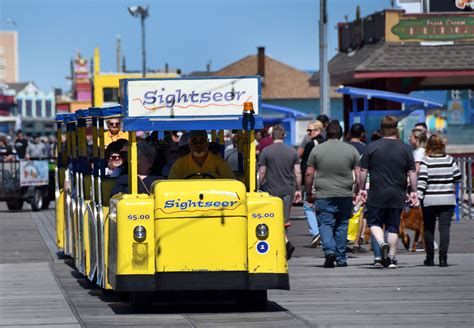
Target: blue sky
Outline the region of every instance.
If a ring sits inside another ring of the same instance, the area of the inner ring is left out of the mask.
[[[126,55],[127,69],[141,70],[141,44],[139,19],[131,16],[126,8],[130,5],[150,5],[150,16],[146,21],[147,66],[152,69],[163,68],[166,62],[171,69],[180,68],[183,73],[205,69],[208,62],[212,60],[211,69],[217,70],[248,55],[255,54],[258,46],[265,46],[267,55],[275,59],[302,70],[318,70],[318,36],[319,0],[148,0],[142,1],[100,0],[0,0],[0,30],[17,30],[19,34],[20,81],[34,81],[43,91],[55,87],[66,89],[70,86],[65,78],[69,73],[70,61],[77,49],[87,58],[91,58],[95,47],[99,47],[101,54],[101,71],[115,71],[116,66],[115,51],[117,34],[122,38],[122,55]],[[362,16],[390,7],[390,0],[329,0],[329,53],[331,58],[336,52],[337,42],[336,23],[344,20],[344,16],[348,15],[350,20],[354,19],[356,6],[360,4]],[[16,28],[10,21],[16,22]]]

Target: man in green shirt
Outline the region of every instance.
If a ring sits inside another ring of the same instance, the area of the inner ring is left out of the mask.
[[[307,201],[315,204],[316,213],[321,237],[322,246],[326,259],[323,267],[334,269],[335,265],[343,267],[347,266],[346,248],[347,244],[347,233],[348,223],[352,208],[352,204],[354,177],[353,172],[358,182],[359,168],[359,152],[351,145],[340,141],[342,134],[342,129],[338,121],[331,121],[327,128],[327,141],[312,150],[308,159],[305,177],[305,185],[307,196]]]

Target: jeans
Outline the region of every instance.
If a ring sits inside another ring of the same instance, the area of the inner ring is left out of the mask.
[[[381,260],[382,258],[381,249],[380,251],[380,246],[377,241],[375,237],[374,237],[372,233],[370,233],[370,241],[371,245],[374,255],[374,259],[378,259]]]
[[[347,232],[349,219],[352,209],[352,197],[335,197],[333,198],[322,198],[316,200],[316,213],[321,237],[322,247],[325,255],[336,254],[336,263],[345,263],[347,259],[346,255],[347,239]]]
[[[318,223],[316,217],[314,205],[310,204],[311,203],[306,202],[306,192],[304,195],[304,201],[303,205],[304,213],[306,217],[309,229],[309,231],[313,237],[317,236],[319,233]]]
[[[436,218],[438,218],[439,222],[438,225],[440,237],[439,253],[440,257],[447,255],[449,245],[450,237],[450,231],[451,219],[453,215],[454,209],[454,205],[440,205],[438,206],[432,206],[422,207],[424,226],[424,231],[425,245],[426,253],[433,256],[434,252],[434,238]]]

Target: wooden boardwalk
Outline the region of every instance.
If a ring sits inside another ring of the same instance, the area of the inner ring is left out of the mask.
[[[398,270],[376,269],[371,266],[372,254],[364,254],[350,257],[348,268],[324,269],[321,249],[308,249],[309,238],[305,220],[294,220],[288,235],[297,247],[294,258],[290,260],[290,275],[291,291],[273,291],[269,293],[270,302],[265,312],[239,312],[232,303],[217,304],[211,301],[201,304],[167,303],[158,299],[151,313],[134,315],[124,295],[105,294],[75,271],[68,261],[58,259],[54,243],[54,211],[9,213],[4,205],[0,204],[0,326],[105,327],[109,326],[174,327],[368,327],[373,326],[448,327],[473,327],[474,320],[474,221],[463,221],[452,226],[452,242],[448,268],[426,267],[422,265],[424,254],[401,251],[398,260],[400,265]]]

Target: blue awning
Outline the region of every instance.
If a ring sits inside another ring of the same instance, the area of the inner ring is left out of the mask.
[[[369,99],[373,98],[382,99],[405,104],[412,105],[418,105],[428,109],[439,108],[445,106],[441,103],[435,102],[430,100],[414,97],[404,94],[385,91],[377,90],[366,89],[351,87],[346,87],[342,86],[337,89],[336,92],[356,98],[365,98]]]
[[[290,116],[296,118],[305,117],[309,115],[307,113],[296,110],[286,107],[262,103],[261,106],[262,109],[267,109],[283,113],[287,116]]]

